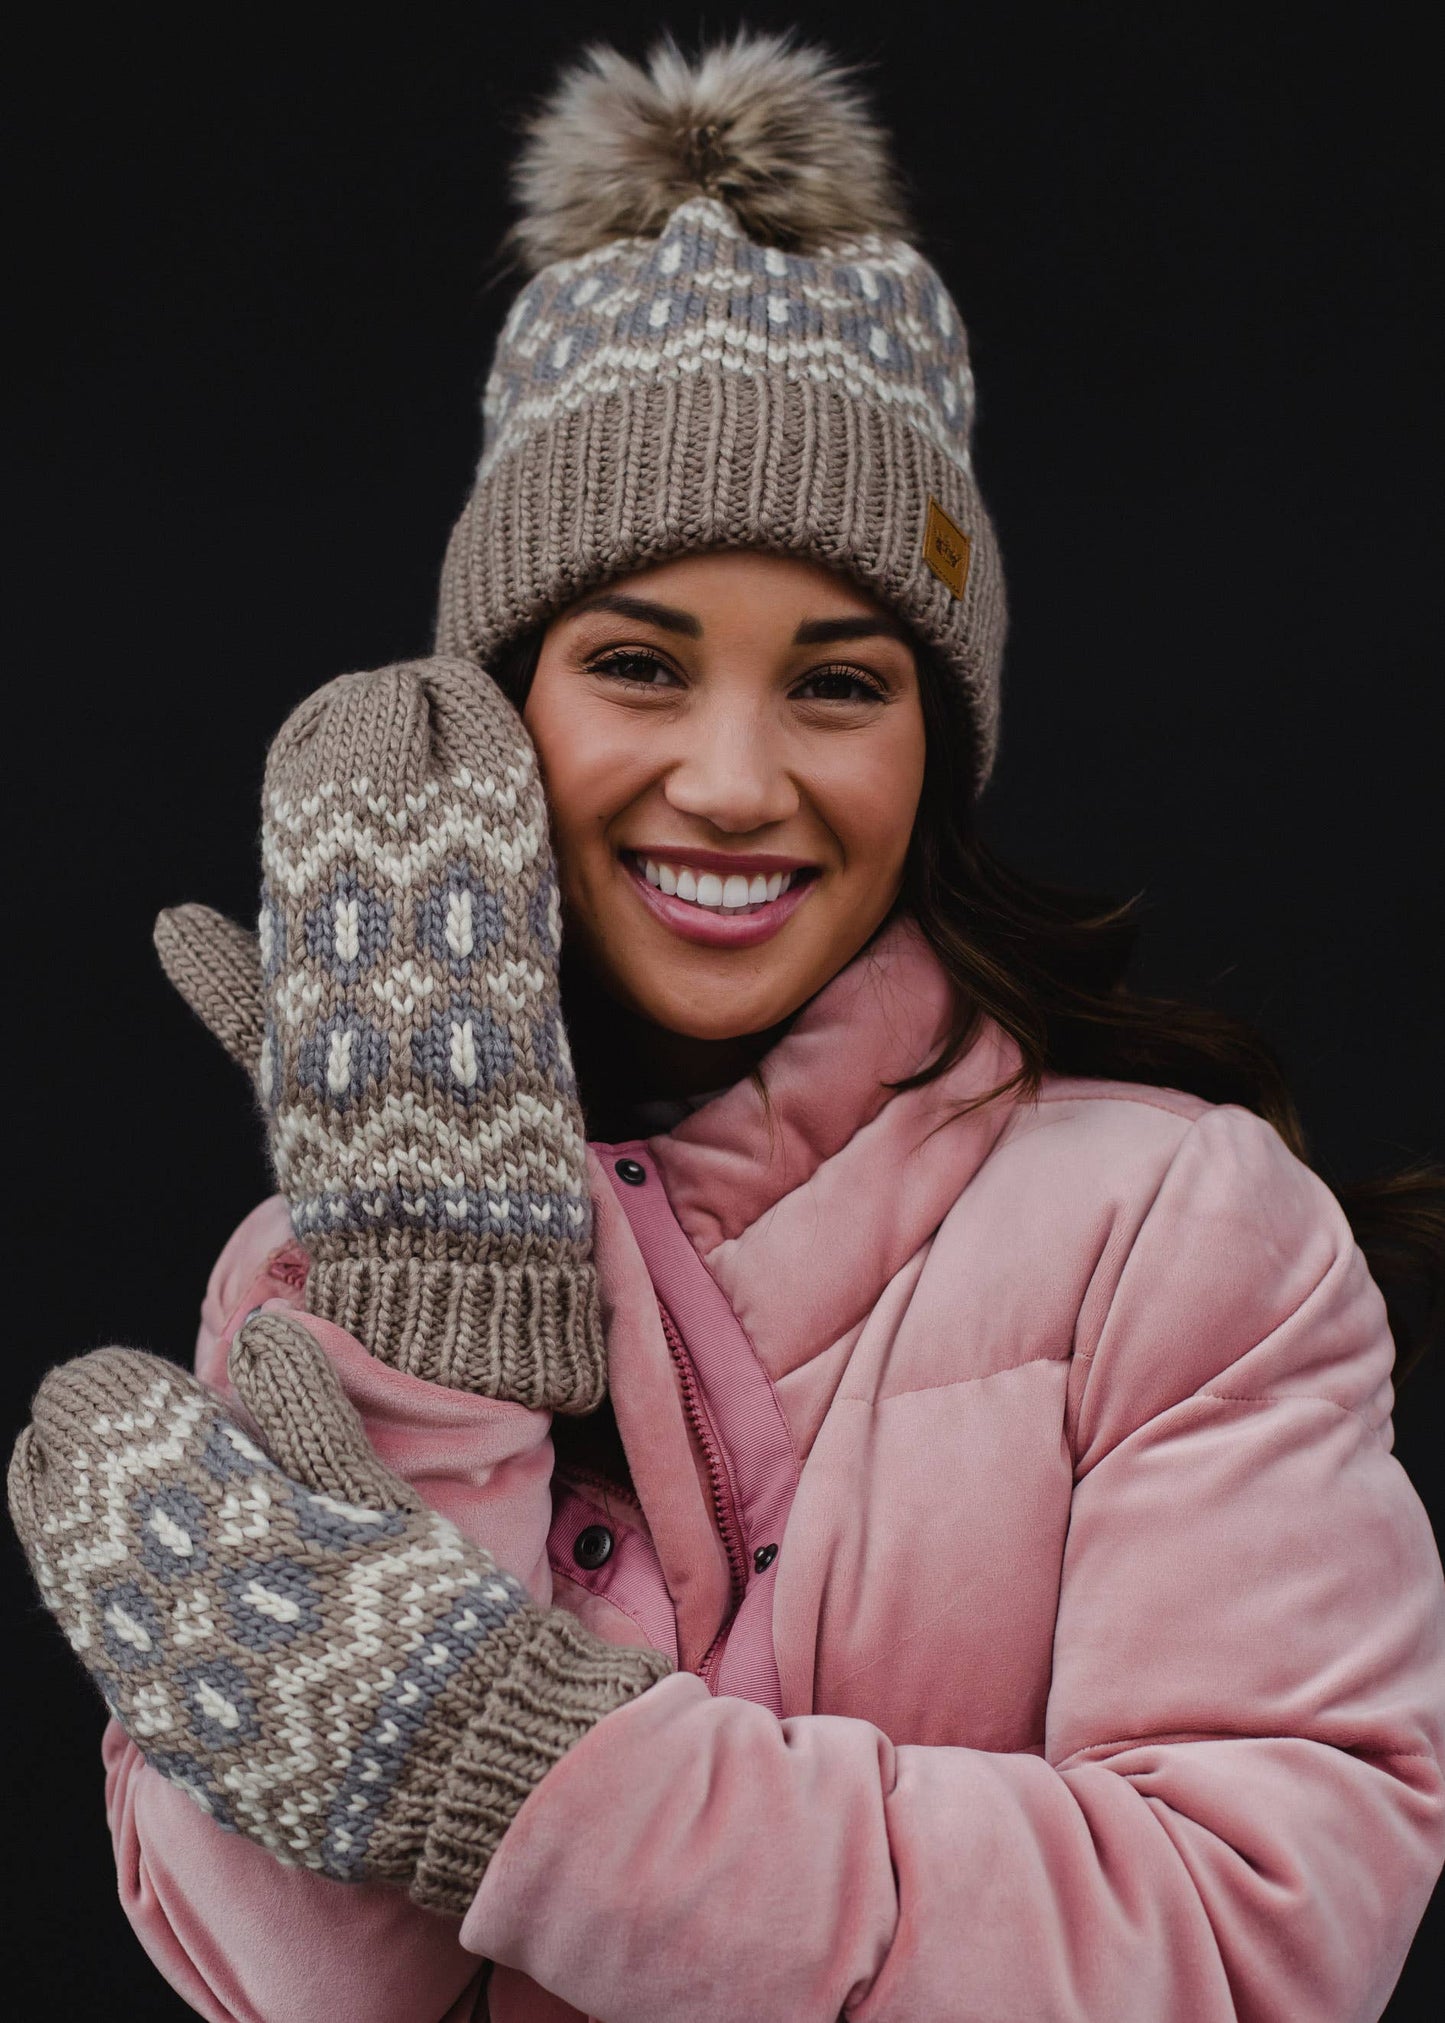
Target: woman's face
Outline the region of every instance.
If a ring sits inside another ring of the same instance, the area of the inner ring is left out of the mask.
[[[613,996],[654,1024],[700,1041],[764,1032],[799,1008],[853,957],[883,921],[898,892],[923,778],[925,739],[914,654],[902,626],[864,592],[809,561],[747,552],[716,552],[668,562],[613,582],[570,607],[548,627],[524,715],[542,760],[569,934]]]

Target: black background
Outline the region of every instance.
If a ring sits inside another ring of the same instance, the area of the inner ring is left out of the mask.
[[[990,840],[1030,870],[1148,900],[1139,981],[1258,1018],[1284,1056],[1327,1178],[1338,1184],[1445,1148],[1441,1066],[1437,359],[1424,10],[991,5],[750,11],[760,26],[792,20],[872,63],[924,234],[970,324],[981,399],[976,461],[999,526],[1013,602],[1002,761],[985,805]],[[690,40],[698,15],[553,5],[274,18],[195,9],[168,22],[121,9],[103,26],[61,13],[9,63],[20,115],[7,264],[24,365],[12,364],[6,789],[12,839],[9,1066],[18,1203],[9,1285],[7,1446],[45,1366],[110,1339],[186,1356],[209,1262],[267,1183],[246,1088],[164,987],[148,943],[156,908],[191,897],[253,915],[258,782],[266,741],[295,700],[330,674],[427,648],[438,560],[478,450],[477,391],[512,284],[488,281],[517,114],[582,40],[605,34],[638,51],[662,18]],[[120,1916],[101,1804],[99,1700],[37,1607],[7,1528],[7,1771],[12,2015],[183,2016]],[[1440,1524],[1445,1383],[1438,1358],[1401,1392],[1397,1450]],[[1389,2016],[1422,2017],[1445,1922],[1436,1911],[1417,1943]]]

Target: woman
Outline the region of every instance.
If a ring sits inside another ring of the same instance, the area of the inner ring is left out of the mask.
[[[1233,1027],[1122,995],[1125,923],[1008,877],[974,840],[971,808],[994,757],[1003,609],[997,554],[967,456],[972,392],[958,313],[904,232],[882,142],[824,58],[742,38],[690,71],[665,50],[645,77],[605,52],[564,81],[522,160],[529,281],[498,344],[479,481],[447,557],[436,660],[334,682],[287,723],[268,763],[260,943],[195,908],[162,919],[167,970],[258,1081],[282,1191],[236,1232],[207,1295],[195,1384],[151,1359],[105,1350],[48,1378],[11,1466],[11,1506],[47,1599],[108,1697],[107,1796],[124,1904],[161,1971],[210,2018],[494,2018],[1359,2017],[1381,2012],[1445,1852],[1445,1605],[1425,1515],[1388,1450],[1392,1344],[1383,1303],[1338,1203],[1288,1148],[1292,1118],[1264,1054]],[[560,983],[548,822],[568,939]]]

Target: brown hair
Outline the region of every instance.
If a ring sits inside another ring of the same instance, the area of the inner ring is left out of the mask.
[[[1307,1138],[1280,1065],[1264,1037],[1247,1022],[1219,1010],[1135,992],[1124,980],[1139,937],[1136,900],[1116,903],[1008,870],[977,835],[970,759],[939,667],[926,648],[917,647],[918,674],[926,731],[925,777],[897,909],[913,917],[955,987],[956,1016],[944,1046],[932,1063],[897,1087],[919,1087],[943,1075],[966,1051],[984,1018],[992,1019],[1019,1047],[1022,1064],[1008,1082],[974,1100],[972,1108],[1011,1088],[1031,1097],[1049,1072],[1165,1086],[1248,1108],[1268,1120],[1296,1156],[1308,1161]],[[1424,1161],[1396,1173],[1336,1189],[1357,1241],[1386,1299],[1397,1350],[1397,1377],[1407,1375],[1445,1328],[1445,1171]],[[540,629],[512,643],[492,671],[517,708],[524,706],[540,653]]]

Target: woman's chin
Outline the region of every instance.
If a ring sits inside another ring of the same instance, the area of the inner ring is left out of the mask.
[[[758,1009],[740,1004],[735,999],[714,1009],[691,1001],[634,1003],[643,1017],[669,1034],[701,1043],[721,1043],[744,1039],[768,1030],[786,1018],[796,1005],[782,1003],[775,1009],[768,1003]]]
[[[674,1036],[701,1043],[739,1041],[772,1031],[803,1007],[862,947],[876,922],[863,922],[858,933],[803,938],[796,947],[724,951],[683,944],[666,952],[674,959],[659,962],[655,947],[646,946],[647,961],[603,961],[598,966],[614,995],[645,1020]],[[641,943],[635,940],[629,953],[642,954]],[[620,937],[607,953],[615,954]]]
[[[789,1017],[812,993],[808,979],[788,964],[786,973],[743,976],[736,974],[737,960],[719,975],[711,962],[684,962],[671,974],[658,975],[655,965],[633,975],[614,965],[608,987],[635,1014],[674,1037],[701,1043],[723,1043],[765,1033]]]

